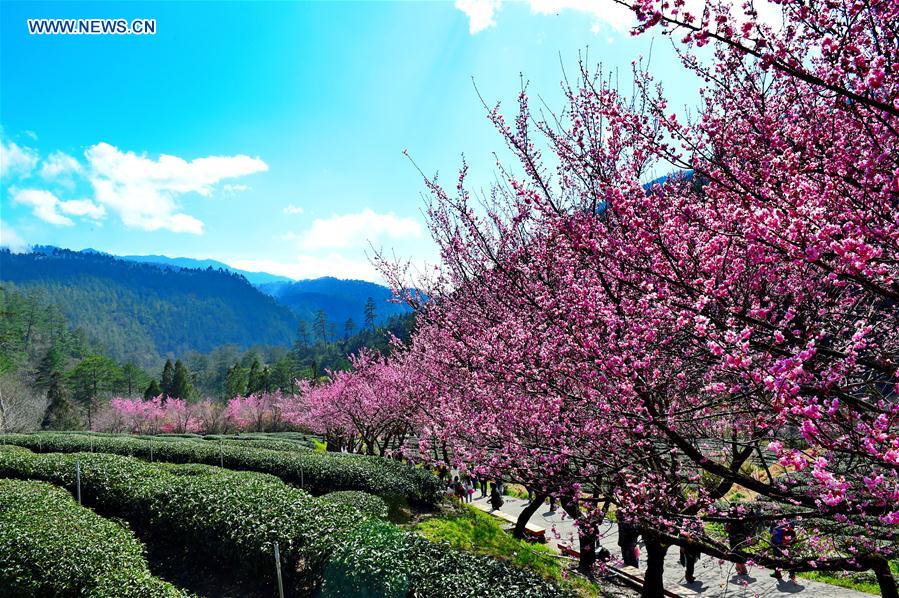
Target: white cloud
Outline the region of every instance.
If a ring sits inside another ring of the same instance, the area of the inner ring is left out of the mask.
[[[0,219],[0,247],[8,248],[12,253],[23,253],[28,251],[28,244],[18,235],[16,231],[11,228],[4,222]]]
[[[308,249],[344,248],[363,245],[368,241],[374,241],[381,237],[400,238],[417,237],[421,236],[421,228],[418,222],[411,218],[401,218],[392,213],[379,214],[367,208],[361,212],[342,215],[335,215],[327,219],[316,219],[309,230],[302,237],[301,246]]]
[[[632,11],[625,6],[606,0],[521,0],[529,6],[531,13],[542,15],[554,15],[566,11],[580,12],[590,16],[592,20],[590,30],[597,35],[605,26],[619,32],[625,31],[636,22]],[[496,16],[502,6],[501,0],[456,0],[455,6],[469,17],[469,30],[472,35],[496,25]],[[776,27],[781,21],[781,9],[773,2],[762,0],[752,4],[758,12],[759,20]],[[705,0],[686,0],[685,8],[698,17],[701,13]],[[731,2],[731,8],[739,23],[745,20],[739,2]]]
[[[246,191],[250,189],[249,185],[239,184],[225,184],[222,188],[224,192],[229,193],[237,193]]]
[[[596,33],[603,23],[618,31],[625,31],[634,21],[633,13],[627,8],[612,2],[600,0],[528,0],[531,12],[540,15],[553,15],[569,10],[589,14],[594,20],[590,30]]]
[[[473,35],[496,25],[495,16],[502,4],[502,0],[456,0],[455,7],[465,13],[469,18],[469,32]]]
[[[57,151],[49,155],[47,159],[43,162],[40,173],[43,178],[48,179],[53,179],[72,174],[76,174],[83,171],[82,165],[74,158],[62,152]]]
[[[99,220],[105,217],[106,211],[102,205],[98,205],[89,200],[71,200],[67,201],[63,201],[59,203],[59,208],[63,213],[76,216],[84,216],[95,220]]]
[[[331,276],[347,279],[357,279],[383,283],[383,279],[374,267],[366,260],[354,260],[336,253],[323,256],[299,255],[295,262],[281,262],[270,260],[221,260],[238,269],[254,272],[266,272],[296,279],[318,278],[324,276]]]
[[[283,213],[287,215],[291,215],[302,214],[304,213],[304,208],[296,205],[290,204],[283,208]]]
[[[11,141],[0,140],[0,177],[20,176],[25,177],[31,174],[38,161],[38,153],[31,148],[19,146],[15,142]]]
[[[269,170],[267,164],[260,159],[244,155],[230,156],[213,156],[187,161],[179,157],[164,154],[155,160],[144,155],[121,151],[112,145],[101,142],[89,148],[85,153],[89,166],[89,179],[94,188],[96,200],[117,213],[126,226],[150,231],[162,229],[178,232],[203,234],[203,223],[198,219],[181,211],[175,200],[180,194],[193,193],[208,197],[213,191],[216,184],[225,179],[240,177]]]
[[[75,222],[67,216],[87,217],[96,220],[102,219],[106,213],[104,207],[89,200],[76,200],[62,201],[52,193],[42,189],[11,189],[12,202],[32,207],[32,213],[38,218],[51,224],[62,226],[72,226]]]

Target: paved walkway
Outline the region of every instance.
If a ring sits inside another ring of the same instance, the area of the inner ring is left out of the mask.
[[[685,595],[693,594],[705,598],[742,598],[787,596],[833,598],[871,598],[872,595],[818,582],[798,578],[796,584],[786,580],[779,582],[770,576],[771,570],[756,566],[750,568],[748,577],[736,577],[732,563],[722,561],[703,555],[695,565],[696,582],[687,585],[683,575],[684,569],[679,563],[679,550],[673,546],[666,556],[664,577],[666,587],[683,591]],[[546,528],[547,542],[552,545],[563,543],[578,548],[578,539],[572,520],[559,508],[557,512],[551,513],[548,505],[539,509],[531,518],[530,523]],[[613,554],[613,559],[620,559],[620,549],[617,545],[617,525],[610,522],[602,528],[603,538],[600,543]],[[502,511],[517,516],[527,504],[527,500],[505,496]],[[488,511],[490,502],[486,499],[475,499],[475,505]],[[641,543],[641,568],[645,568],[644,551]]]

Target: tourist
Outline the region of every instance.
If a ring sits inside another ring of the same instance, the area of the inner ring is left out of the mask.
[[[786,521],[787,522],[772,525],[770,529],[771,535],[771,544],[774,556],[779,559],[787,556],[785,549],[791,545],[795,539],[796,532],[792,522]],[[771,576],[778,580],[782,580],[782,573],[779,568],[775,568]],[[789,575],[790,581],[795,583],[796,579],[796,573],[790,570]]]
[[[701,553],[691,544],[685,547],[683,545],[680,550],[680,562],[685,568],[685,579],[688,584],[691,584],[695,582],[694,571],[695,564]]]
[[[474,490],[473,484],[470,476],[466,475],[464,478],[464,502],[469,503],[472,501]]]
[[[748,524],[740,515],[738,510],[735,506],[731,511],[730,515],[731,519],[726,525],[729,543],[731,550],[743,550],[751,543],[751,535]],[[737,575],[744,576],[748,575],[748,571],[745,562],[739,562],[743,559],[739,559],[735,564]]]
[[[618,525],[618,544],[621,548],[622,552],[622,558],[624,565],[639,568],[639,556],[637,545],[639,537],[639,532],[636,527],[627,519],[620,519]]]
[[[459,476],[455,476],[453,482],[453,486],[455,495],[461,502],[465,502],[465,491],[464,484],[460,481]]]
[[[499,510],[503,506],[504,502],[502,497],[498,489],[497,483],[493,482],[490,486],[490,501],[492,510]]]
[[[480,498],[484,498],[488,496],[488,490],[487,492],[488,484],[488,479],[484,474],[480,478],[480,486],[481,494]]]

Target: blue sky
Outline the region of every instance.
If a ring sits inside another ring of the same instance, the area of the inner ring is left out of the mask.
[[[434,261],[435,252],[424,225],[421,179],[402,151],[406,149],[424,171],[452,180],[465,153],[475,182],[487,185],[495,173],[493,152],[503,149],[473,89],[472,76],[484,98],[513,110],[521,73],[549,106],[559,106],[562,66],[574,73],[579,53],[589,48],[590,61],[620,72],[621,81],[628,82],[631,61],[652,51],[652,68],[678,106],[695,101],[695,81],[685,81],[667,39],[629,36],[626,17],[605,0],[461,0],[457,2],[324,2],[0,3],[0,178],[0,243],[18,249],[38,243],[79,249],[89,247],[118,254],[161,254],[220,260],[239,267],[303,278],[327,275],[378,280],[365,255],[370,243],[418,263]],[[27,18],[151,18],[157,21],[157,35],[28,35]]]

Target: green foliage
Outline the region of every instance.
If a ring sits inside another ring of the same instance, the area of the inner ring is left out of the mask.
[[[322,500],[336,504],[342,504],[351,506],[355,508],[366,517],[372,519],[387,519],[388,515],[388,506],[382,498],[360,491],[339,491],[326,494],[321,497]]]
[[[859,572],[832,572],[818,571],[798,572],[797,576],[803,578],[875,595],[881,595],[881,590],[875,575],[871,570]],[[899,578],[899,561],[891,561],[890,566],[894,578]]]
[[[171,384],[170,393],[168,396],[180,399],[189,399],[193,393],[193,388],[190,382],[190,377],[188,372],[181,360],[177,360],[174,367],[174,372]]]
[[[313,498],[303,491],[285,484],[273,476],[248,472],[236,472],[202,465],[162,466],[127,457],[100,453],[46,454],[1,450],[0,455],[0,476],[44,480],[72,489],[75,482],[75,460],[80,460],[82,493],[85,504],[110,515],[123,518],[139,529],[146,529],[173,538],[208,558],[228,566],[243,570],[249,575],[274,583],[273,542],[279,542],[287,584],[296,588],[315,586],[329,554],[363,518],[354,507]]]
[[[548,546],[517,539],[501,528],[497,518],[474,508],[464,507],[462,510],[450,516],[430,518],[419,524],[415,529],[431,541],[446,543],[456,548],[501,558],[508,558],[517,566],[533,570],[541,575],[558,581],[562,579],[562,565],[552,550]]]
[[[388,597],[462,596],[505,597],[557,597],[574,595],[557,584],[498,559],[467,553],[443,544],[435,543],[415,533],[403,531],[389,523],[371,520],[357,527],[333,554],[326,569],[322,597],[353,596],[363,598]]]
[[[56,430],[71,429],[79,425],[79,421],[72,405],[68,398],[61,374],[57,370],[50,374],[47,396],[48,406],[42,424],[42,428]]]
[[[152,576],[144,559],[143,547],[130,530],[117,523],[105,519],[76,503],[68,492],[44,482],[0,479],[0,594],[7,596],[76,596],[105,597],[175,597],[185,595],[169,584]]]
[[[44,452],[63,452],[94,451],[134,456],[149,460],[152,456],[153,460],[177,463],[202,463],[218,465],[222,462],[227,468],[273,474],[316,495],[342,490],[359,490],[385,497],[400,497],[416,504],[435,504],[440,498],[440,481],[427,470],[384,458],[349,454],[306,451],[285,452],[244,446],[243,441],[228,443],[197,441],[184,442],[131,437],[124,435],[38,433],[34,434],[13,434],[2,436],[5,442]]]

